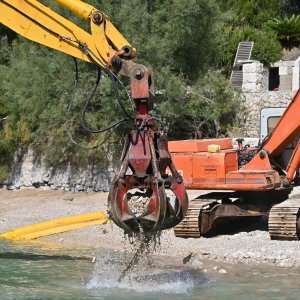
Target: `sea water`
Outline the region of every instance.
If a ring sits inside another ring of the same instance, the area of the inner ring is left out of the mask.
[[[120,252],[112,250],[104,250],[72,249],[44,243],[8,242],[0,239],[0,299],[18,299],[22,300],[43,299],[163,299],[299,299],[300,291],[300,269],[292,268],[279,268],[262,266],[230,265],[222,265],[226,270],[227,274],[220,274],[218,262],[210,262],[203,268],[197,268],[190,264],[182,264],[182,258],[175,258],[146,255],[140,258],[138,263],[132,267],[128,273],[120,279],[120,277],[132,259],[133,253]]]

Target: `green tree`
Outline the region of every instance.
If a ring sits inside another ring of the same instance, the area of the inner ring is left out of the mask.
[[[270,65],[269,64],[279,60],[282,56],[282,49],[281,45],[278,41],[276,34],[270,30],[265,30],[253,28],[254,27],[244,26],[246,27],[235,28],[227,27],[221,28],[218,36],[219,38],[219,51],[223,53],[219,58],[219,66],[225,68],[229,74],[230,70],[231,71],[237,47],[239,42],[244,41],[254,41],[254,46],[252,51],[251,58],[257,60],[261,62],[266,66]]]
[[[219,15],[218,7],[214,1],[192,0],[166,0],[140,1],[136,0],[130,1],[117,1],[118,9],[115,9],[115,2],[104,0],[102,6],[117,26],[128,39],[138,50],[138,56],[137,60],[152,68],[155,73],[155,81],[156,89],[160,95],[155,99],[156,103],[154,113],[161,117],[169,129],[170,137],[185,136],[185,127],[179,133],[177,124],[184,118],[183,113],[186,102],[186,85],[193,85],[214,63],[218,54],[217,41],[215,37]]]
[[[253,57],[264,62],[271,62],[277,59],[280,53],[279,44],[274,33],[260,29],[262,19],[276,17],[275,1],[259,2],[264,11],[254,15],[258,6],[253,1],[247,0],[245,4],[252,5],[253,21],[249,14],[242,20],[244,9],[241,1],[215,1],[195,0],[89,0],[88,2],[105,12],[120,31],[138,51],[136,62],[142,63],[154,70],[156,91],[161,95],[156,97],[153,113],[161,117],[169,130],[170,136],[174,138],[186,136],[200,126],[202,130],[207,129],[209,136],[226,134],[227,128],[233,125],[232,118],[228,118],[228,112],[238,107],[238,95],[231,90],[225,77],[214,69],[219,66],[226,68],[231,67],[237,44],[240,40],[255,40],[255,47]],[[0,32],[0,118],[8,116],[4,129],[0,129],[0,146],[1,164],[8,170],[8,164],[16,147],[34,147],[36,152],[45,155],[49,164],[54,165],[70,162],[83,165],[92,162],[104,163],[107,151],[118,152],[121,147],[124,134],[129,131],[132,125],[123,123],[114,134],[107,145],[94,151],[84,151],[75,147],[69,140],[64,126],[68,115],[68,104],[71,99],[74,76],[74,65],[70,57],[22,38],[10,39],[9,34],[16,35],[2,26]],[[71,133],[78,142],[91,147],[103,139],[103,135],[91,136],[80,126],[80,119],[83,106],[95,83],[97,70],[95,66],[83,62],[79,64],[80,74],[80,84],[73,100],[72,111],[69,117]],[[93,129],[102,128],[123,117],[109,80],[102,78],[94,101],[89,105],[86,116],[88,126]],[[50,6],[59,13],[88,30],[89,24],[52,1],[45,0],[41,1]],[[130,111],[131,103],[124,95],[124,90],[120,87],[126,107]],[[126,89],[130,88],[127,80],[122,79]],[[234,19],[234,9],[239,12]],[[223,13],[221,14],[218,3]],[[207,103],[204,99],[210,99]]]
[[[235,91],[224,75],[217,71],[215,72],[212,71],[207,73],[205,77],[199,79],[195,87],[190,90],[190,99],[187,104],[188,110],[188,115],[187,120],[190,124],[190,128],[196,131],[202,131],[206,137],[217,137],[226,136],[232,127],[236,126],[236,116],[239,111],[240,103],[240,97],[239,92]]]
[[[281,43],[285,48],[290,49],[294,47],[299,47],[300,43],[300,15],[292,15],[291,17],[277,18],[270,20],[266,23],[266,27],[269,28],[275,32],[278,38]]]
[[[270,19],[278,16],[280,12],[280,4],[278,0],[272,0],[268,1],[260,0],[256,1],[250,0],[241,1],[241,0],[236,1],[230,0],[231,1],[217,0],[224,17],[223,18],[223,24],[219,27],[219,31],[216,37],[218,40],[219,58],[218,65],[226,70],[229,75],[234,59],[238,43],[242,41],[254,41],[254,48],[252,52],[252,59],[256,59],[267,65],[278,60],[282,57],[282,49],[280,44],[277,39],[276,34],[264,27],[265,22]]]
[[[295,14],[295,15],[300,14],[300,2],[297,0],[281,0],[280,3],[280,14],[282,17],[286,16],[290,17]]]
[[[214,42],[215,20],[218,15],[218,8],[214,1],[194,0],[164,0],[142,1],[137,0],[112,2],[108,0],[102,0],[102,7],[108,14],[127,39],[138,49],[138,56],[137,60],[152,67],[156,73],[163,67],[168,66],[173,73],[178,74],[183,73],[188,79],[195,79],[201,71],[205,72],[210,65],[215,54],[215,40]]]
[[[266,20],[278,16],[280,10],[279,1],[277,0],[271,0],[267,1],[263,0],[227,0],[216,0],[223,12],[230,12],[231,17],[230,21],[230,25],[237,26],[250,26],[261,29]]]

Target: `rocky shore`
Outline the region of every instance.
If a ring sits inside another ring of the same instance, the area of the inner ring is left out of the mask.
[[[55,167],[49,167],[42,156],[39,156],[31,149],[23,153],[20,148],[16,153],[14,159],[8,180],[5,182],[0,182],[0,188],[12,190],[27,189],[54,190],[77,192],[93,192],[108,191],[111,183],[111,179],[114,177],[115,171],[112,163],[108,166],[93,164],[81,168],[75,165],[67,164]]]
[[[186,258],[186,262],[197,268],[202,268],[202,261],[208,261],[231,264],[266,265],[300,268],[300,241],[276,241],[270,240],[267,230],[266,219],[258,223],[231,233],[221,235],[211,238],[189,239],[176,238],[172,230],[168,230],[162,233],[160,240],[160,246],[154,251],[154,255],[171,256],[180,260]],[[107,193],[75,193],[60,191],[44,191],[37,189],[16,191],[0,190],[0,205],[1,209],[0,220],[0,232],[5,232],[10,229],[65,216],[80,214],[101,210],[106,210]],[[128,252],[132,251],[132,245],[124,239],[123,231],[114,224],[105,224],[86,228],[42,238],[38,241],[76,247],[88,247],[92,249],[112,249]],[[190,193],[190,198],[197,194],[197,190]],[[294,194],[300,191],[295,189]]]

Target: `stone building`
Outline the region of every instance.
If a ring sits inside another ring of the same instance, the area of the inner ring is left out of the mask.
[[[269,107],[286,107],[289,103],[299,88],[300,78],[300,55],[296,60],[284,61],[279,61],[273,64],[270,68],[265,68],[259,61],[245,61],[241,63],[242,75],[241,89],[244,96],[244,111],[242,113],[244,128],[242,128],[245,135],[249,137],[259,137],[260,119],[260,112],[262,108]]]

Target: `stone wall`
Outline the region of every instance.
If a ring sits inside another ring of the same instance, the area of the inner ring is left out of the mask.
[[[262,90],[263,90],[263,73],[264,71],[263,66],[264,65],[259,62],[252,62],[254,63],[244,64],[243,67],[243,76],[242,91],[245,93],[254,92],[258,92]]]
[[[24,154],[16,156],[10,178],[8,183],[2,186],[2,187],[10,189],[35,188],[72,191],[108,191],[112,179],[115,173],[112,167],[107,168],[91,165],[89,167],[80,169],[75,165],[67,165],[55,168],[51,167],[47,168],[41,157],[37,157],[32,150],[30,150]]]
[[[262,108],[269,107],[286,107],[294,96],[296,92],[288,91],[290,92],[278,91],[264,91],[260,92],[244,92],[244,109],[241,113],[242,124],[245,124],[242,130],[245,136],[250,137],[259,137],[260,131],[260,112]]]
[[[243,78],[242,91],[244,98],[244,106],[241,110],[240,114],[243,136],[254,138],[255,137],[259,137],[260,131],[260,112],[262,108],[273,107],[286,107],[294,96],[298,87],[292,84],[293,78],[298,79],[299,82],[299,69],[295,68],[299,65],[300,58],[295,61],[281,61],[274,64],[274,66],[279,68],[280,83],[279,88],[275,91],[268,91],[268,80],[264,82],[266,78],[266,71],[261,63],[257,61],[250,61],[243,64]],[[293,90],[293,88],[297,89]]]

